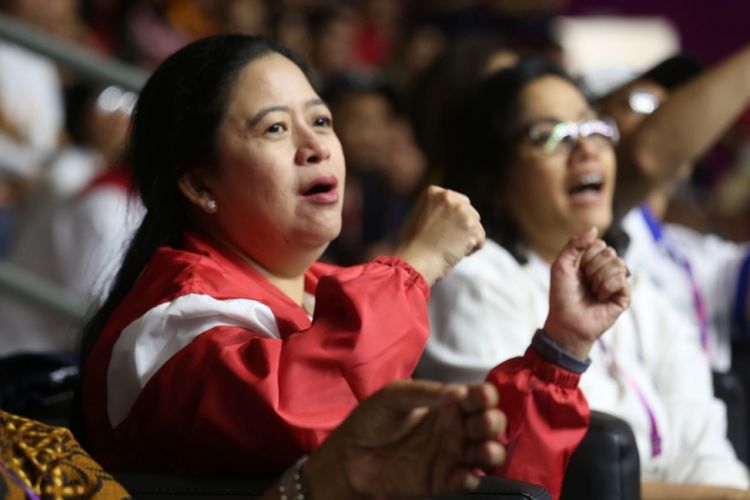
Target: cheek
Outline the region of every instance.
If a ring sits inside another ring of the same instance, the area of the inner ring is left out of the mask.
[[[546,203],[551,199],[556,197],[561,191],[564,182],[565,164],[556,164],[552,158],[546,159],[532,158],[526,160],[515,167],[509,181],[509,186],[511,195],[519,198],[528,205]]]
[[[610,147],[603,153],[602,162],[605,167],[606,173],[610,179],[607,185],[607,190],[610,194],[614,191],[616,182],[617,174],[617,164],[616,155],[613,147]]]
[[[285,171],[261,161],[237,161],[222,164],[221,178],[217,182],[217,194],[220,198],[224,197],[231,205],[240,206],[249,206],[262,209],[266,207],[277,207],[285,202],[290,186],[290,180],[285,177]]]
[[[329,143],[328,147],[331,154],[331,162],[334,167],[342,176],[340,180],[343,181],[346,167],[345,166],[345,159],[342,145],[339,139],[336,135],[333,135]]]

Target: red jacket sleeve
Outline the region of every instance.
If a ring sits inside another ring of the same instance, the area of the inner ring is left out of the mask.
[[[135,467],[157,469],[169,464],[178,469],[202,471],[277,471],[286,467],[302,454],[313,451],[360,401],[391,381],[411,377],[428,335],[427,304],[429,289],[418,273],[398,259],[380,259],[374,263],[347,269],[320,279],[316,292],[316,307],[312,326],[303,330],[287,334],[282,340],[262,336],[237,326],[217,326],[201,334],[162,365],[141,390],[126,419],[111,432],[117,448],[112,452],[101,446],[100,451],[111,458],[106,465],[121,469]]]
[[[506,445],[507,459],[494,474],[500,476],[541,485],[548,489],[555,499],[559,498],[565,471],[571,455],[583,438],[588,427],[590,411],[585,397],[578,388],[579,374],[566,370],[545,360],[530,346],[523,357],[513,358],[493,369],[487,377],[487,381],[495,385],[500,393],[500,407],[507,416],[507,427],[505,436],[501,436],[501,441]]]

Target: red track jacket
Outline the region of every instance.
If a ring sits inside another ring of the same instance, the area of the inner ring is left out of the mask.
[[[203,235],[187,232],[182,249],[159,248],[128,295],[116,309],[88,357],[84,367],[84,412],[87,436],[93,456],[111,470],[172,470],[206,472],[281,472],[303,454],[313,451],[362,399],[394,380],[409,378],[421,354],[429,331],[427,315],[428,286],[420,275],[397,257],[382,257],[363,265],[344,269],[317,263],[307,271],[305,289],[316,300],[313,318],[230,251]],[[588,405],[577,387],[578,376],[541,359],[532,349],[524,357],[509,361],[494,370],[487,379],[500,388],[501,407],[510,418],[505,442],[510,455],[498,474],[544,485],[557,497],[569,456],[582,438],[588,424]]]

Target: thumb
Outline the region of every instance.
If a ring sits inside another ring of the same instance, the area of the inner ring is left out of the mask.
[[[467,386],[458,384],[444,384],[434,381],[418,380],[400,381],[392,383],[376,393],[372,398],[384,407],[394,412],[405,413],[418,408],[438,408],[450,402],[454,402],[464,399],[468,393]]]
[[[579,258],[582,254],[596,239],[598,234],[598,230],[595,226],[583,233],[570,239],[557,258],[558,262],[566,266],[575,267]]]

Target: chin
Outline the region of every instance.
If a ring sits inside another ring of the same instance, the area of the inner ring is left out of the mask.
[[[592,226],[597,228],[600,236],[609,228],[612,223],[612,215],[611,210],[597,210],[597,211],[589,214],[585,217],[581,218],[578,225],[581,233],[591,228]]]
[[[338,224],[328,225],[320,227],[316,227],[313,231],[308,230],[300,233],[297,240],[306,246],[311,247],[327,247],[330,242],[337,238],[341,230],[341,226],[340,222]]]

